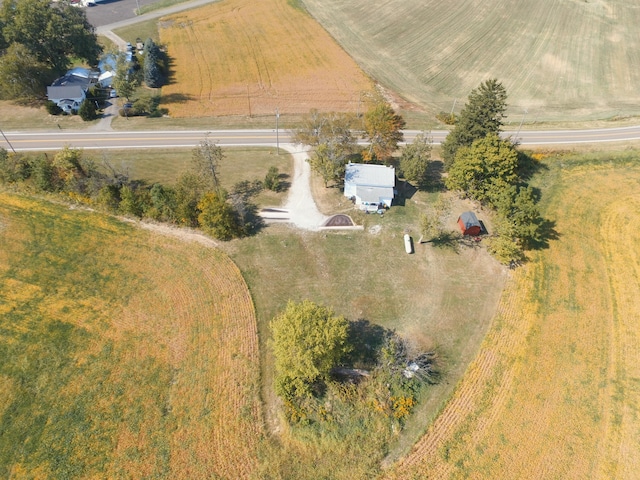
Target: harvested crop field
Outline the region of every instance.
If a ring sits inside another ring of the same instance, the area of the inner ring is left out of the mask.
[[[601,0],[590,1],[566,0],[515,1],[511,0],[464,0],[453,2],[437,0],[388,0],[374,4],[366,0],[303,0],[306,7],[372,78],[406,98],[421,105],[432,112],[450,111],[456,98],[458,110],[471,90],[487,79],[494,77],[503,81],[508,93],[513,121],[519,121],[526,108],[528,121],[551,119],[563,120],[591,119],[640,114],[640,94],[637,87],[640,83],[640,38],[637,34],[640,12],[637,2]]]
[[[540,181],[546,214],[555,224],[557,238],[550,241],[549,248],[534,254],[529,264],[517,271],[503,296],[499,311],[480,351],[446,407],[409,455],[387,474],[387,478],[494,478],[633,479],[640,470],[640,319],[640,235],[637,226],[640,216],[640,168],[634,154],[621,158],[554,158],[547,160],[550,170]]]
[[[192,117],[238,115],[252,116],[273,115],[276,109],[285,114],[303,114],[314,108],[323,111],[357,111],[362,92],[371,90],[372,84],[356,64],[310,16],[287,0],[229,0],[164,18],[159,22],[160,40],[167,46],[172,62],[173,77],[171,83],[162,89],[163,103],[173,117]]]
[[[246,284],[234,263],[218,250],[180,242],[135,228],[105,216],[0,192],[0,432],[0,477],[7,478],[225,478],[232,471],[234,478],[247,478],[256,472],[262,425],[259,397],[258,345],[255,312]]]

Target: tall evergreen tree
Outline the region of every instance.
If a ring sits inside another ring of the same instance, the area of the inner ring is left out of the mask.
[[[144,64],[143,69],[144,77],[144,81],[147,86],[151,88],[157,88],[163,85],[163,76],[159,66],[160,58],[160,52],[159,48],[151,38],[149,38],[145,41],[144,48]]]
[[[478,88],[473,90],[469,96],[468,101],[460,114],[459,118],[454,127],[448,135],[442,145],[442,155],[445,166],[447,170],[452,164],[459,148],[470,146],[474,141],[485,137],[489,134],[499,135],[505,115],[507,94],[503,85],[496,79],[490,79],[480,84]]]

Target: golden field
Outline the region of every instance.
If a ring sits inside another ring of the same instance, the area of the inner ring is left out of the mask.
[[[636,227],[640,218],[640,168],[635,160],[572,164],[559,157],[543,187],[546,214],[555,224],[557,239],[551,240],[548,248],[534,254],[529,264],[517,271],[504,293],[499,311],[480,350],[448,404],[410,454],[388,472],[387,478],[495,478],[636,479],[640,468],[640,303],[640,233]]]
[[[0,411],[3,432],[0,438],[0,476],[4,478],[220,478],[234,471],[234,478],[249,478],[258,466],[257,452],[263,426],[259,395],[258,344],[254,306],[245,283],[235,264],[217,249],[189,244],[138,229],[108,217],[0,192]]]
[[[372,83],[340,46],[307,14],[286,0],[227,0],[222,2],[163,18],[158,25],[161,42],[166,45],[172,62],[172,78],[170,84],[162,88],[163,102],[172,117],[193,117],[239,115],[250,116],[273,115],[276,109],[285,114],[303,114],[314,108],[323,111],[358,111],[362,91],[372,90]]]

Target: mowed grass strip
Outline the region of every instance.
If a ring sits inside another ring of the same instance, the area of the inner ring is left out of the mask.
[[[640,235],[637,230],[640,196],[637,192],[640,170],[633,155],[620,158],[601,158],[592,163],[564,158],[549,161],[551,171],[543,177],[545,214],[554,221],[559,236],[546,249],[533,255],[530,264],[518,271],[504,294],[498,313],[476,360],[472,363],[449,403],[416,447],[387,477],[392,478],[636,478],[640,465],[640,423],[637,416],[640,405],[640,340],[638,296],[640,292]]]
[[[640,13],[635,2],[569,1],[545,0],[534,2],[516,2],[508,0],[445,2],[438,0],[415,0],[378,2],[375,6],[365,0],[304,0],[305,5],[313,15],[371,76],[388,88],[436,113],[441,110],[450,111],[455,98],[459,109],[471,90],[487,79],[494,77],[502,80],[509,94],[510,114],[520,120],[526,108],[529,120],[562,119],[572,121],[630,114],[638,115],[640,71],[640,40],[636,34]]]
[[[262,431],[259,391],[258,350],[255,311],[247,287],[235,264],[220,251],[147,233],[100,214],[67,208],[0,192],[0,370],[0,476],[20,478],[142,478],[249,478],[257,467],[257,450]]]
[[[172,83],[162,88],[163,102],[172,117],[192,117],[238,115],[273,115],[277,107],[283,114],[303,114],[314,108],[324,111],[357,111],[362,92],[372,89],[372,84],[355,63],[317,23],[301,9],[295,8],[286,0],[227,0],[194,10],[163,18],[159,23],[160,41],[166,45],[172,61]]]

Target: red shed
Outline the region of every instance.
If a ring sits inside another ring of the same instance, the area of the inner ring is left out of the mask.
[[[474,213],[469,211],[462,213],[458,219],[458,224],[461,230],[463,235],[476,236],[480,235],[482,231],[481,225],[478,219]]]

